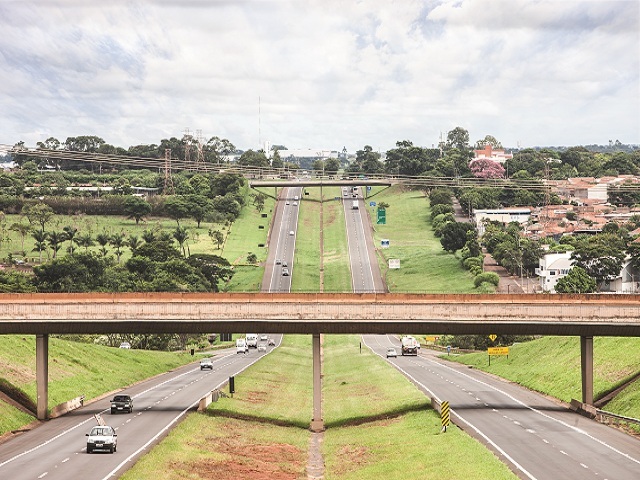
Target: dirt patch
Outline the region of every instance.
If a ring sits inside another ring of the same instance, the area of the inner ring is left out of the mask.
[[[12,383],[24,385],[29,383],[35,381],[36,377],[35,371],[32,368],[17,364],[11,364],[0,359],[0,372],[2,372],[2,376]]]
[[[371,455],[366,447],[357,445],[345,445],[337,453],[338,464],[341,465],[338,471],[347,472],[353,471],[360,468],[368,463]]]
[[[225,456],[224,460],[214,460],[208,459],[186,463],[177,463],[173,465],[178,470],[188,473],[188,478],[216,479],[221,480],[247,478],[254,480],[295,480],[304,478],[305,453],[296,447],[286,444],[246,444],[239,435],[228,436],[210,439],[205,448]]]

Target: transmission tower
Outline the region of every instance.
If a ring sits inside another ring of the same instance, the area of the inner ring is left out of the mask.
[[[186,127],[184,132],[183,139],[184,145],[185,143],[184,161],[188,164],[190,160],[190,156],[191,152],[190,151],[191,147],[192,139],[193,138],[188,127]]]
[[[204,156],[203,149],[204,143],[203,141],[202,130],[196,130],[196,137],[197,155],[197,159],[196,163],[200,166],[203,166],[204,162]]]
[[[171,149],[165,149],[165,170],[164,187],[163,194],[169,195],[174,193],[174,188],[171,171]]]
[[[549,163],[548,159],[545,159],[544,175],[545,179],[544,198],[544,208],[541,220],[545,228],[549,220],[549,206],[551,202],[551,194],[549,182],[550,171],[549,167]]]

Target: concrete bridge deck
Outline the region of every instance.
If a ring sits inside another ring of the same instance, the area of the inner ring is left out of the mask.
[[[5,294],[0,297],[0,334],[139,333],[191,333],[265,331],[276,333],[379,333],[410,332],[452,334],[497,334],[600,336],[640,336],[640,295],[515,295],[347,294],[281,294],[248,293],[226,294],[172,293],[127,293],[123,294]]]

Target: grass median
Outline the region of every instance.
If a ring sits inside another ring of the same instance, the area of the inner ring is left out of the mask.
[[[359,336],[325,336],[323,340],[324,371],[323,382],[323,399],[324,419],[327,427],[321,447],[326,469],[324,479],[360,479],[383,478],[388,480],[414,478],[516,479],[506,466],[480,444],[455,427],[450,427],[446,433],[441,433],[439,415],[431,409],[425,396],[383,359],[373,354],[365,346],[360,354]],[[260,479],[307,479],[306,468],[310,436],[308,429],[312,412],[312,369],[310,336],[288,336],[282,346],[235,378],[235,396],[220,399],[203,414],[192,414],[165,439],[121,478],[125,479],[152,478],[159,480],[216,478],[222,480],[248,477]]]

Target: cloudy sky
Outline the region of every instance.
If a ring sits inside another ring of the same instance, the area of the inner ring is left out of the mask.
[[[472,143],[490,134],[507,146],[604,144],[617,139],[624,143],[640,144],[640,2],[636,0],[342,0],[39,0],[0,0],[0,145],[22,141],[31,146],[52,136],[63,142],[69,136],[98,135],[108,143],[122,147],[149,142],[200,130],[205,140],[213,136],[227,138],[240,149],[259,148],[266,141],[295,148],[358,150],[367,145],[384,152],[403,139],[428,148],[458,125],[468,130]]]

